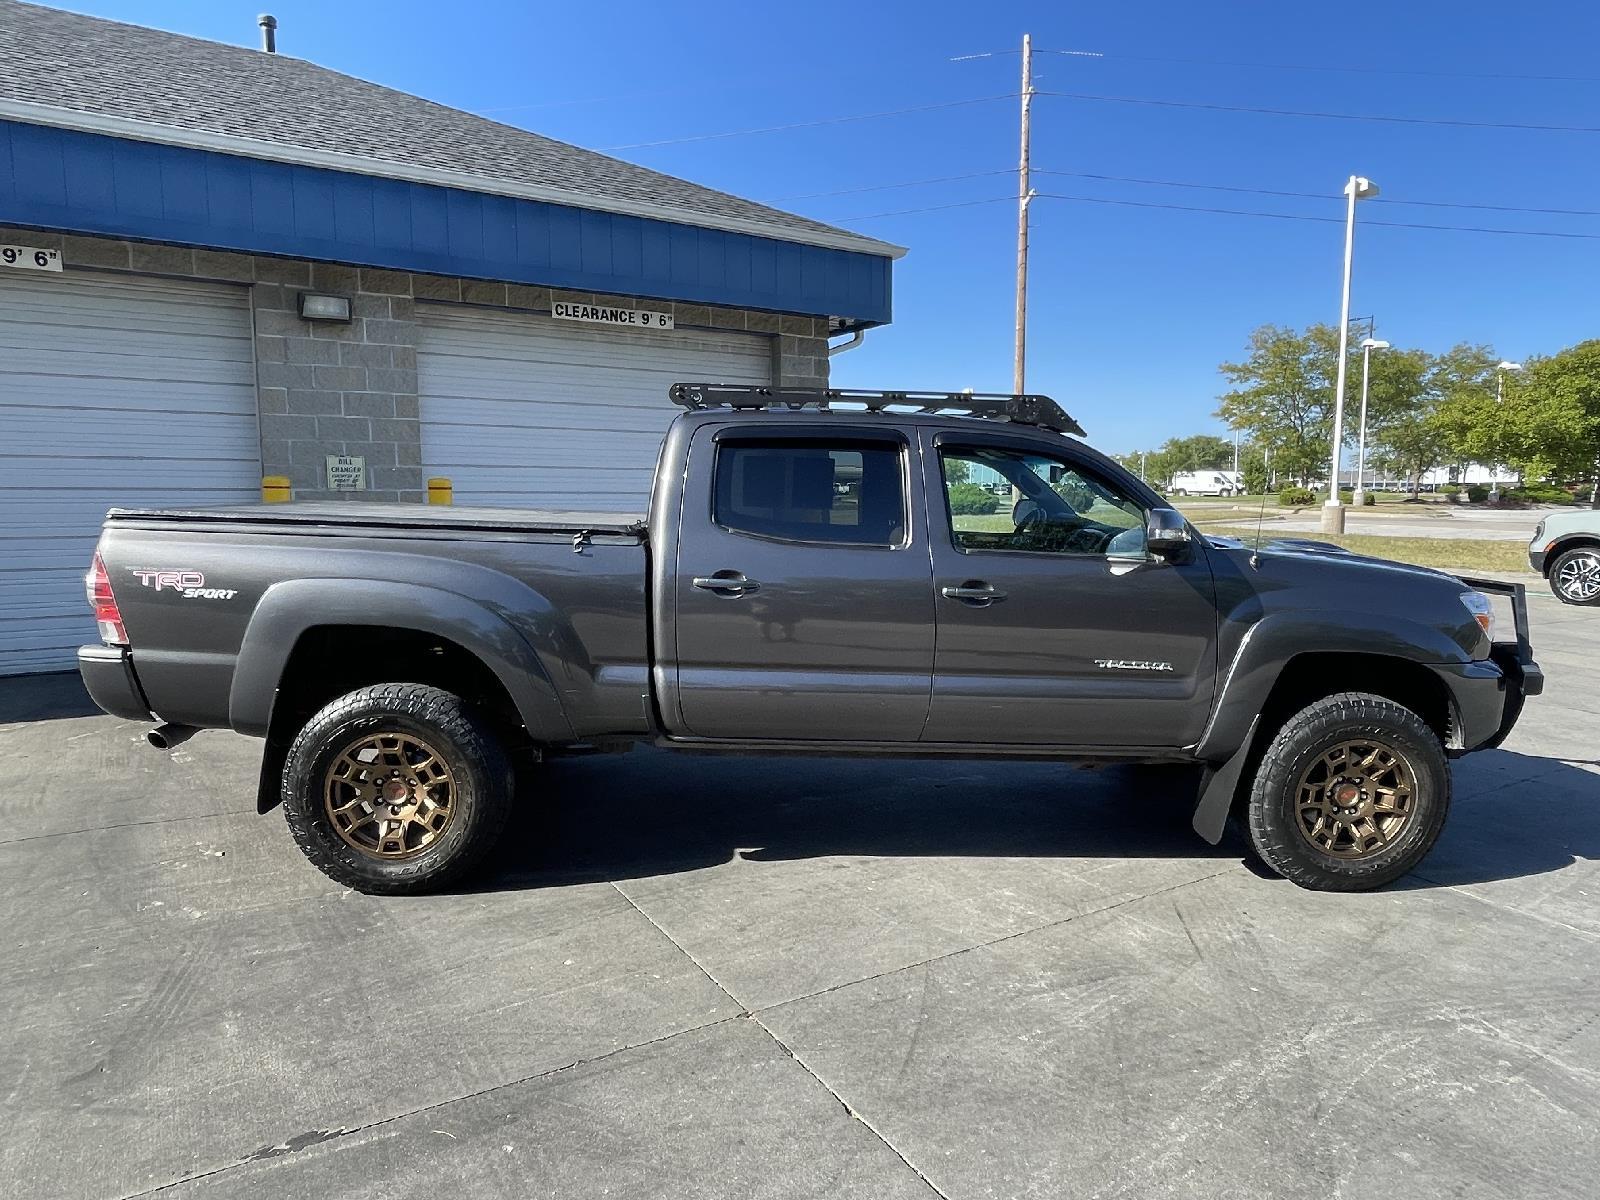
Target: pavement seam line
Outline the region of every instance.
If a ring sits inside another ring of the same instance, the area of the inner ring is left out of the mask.
[[[692,963],[716,987],[740,1009],[740,1016],[750,1019],[784,1054],[828,1093],[840,1106],[849,1118],[860,1122],[888,1150],[941,1200],[948,1200],[944,1193],[879,1130],[869,1121],[854,1110],[837,1091],[818,1075],[795,1051],[767,1026],[753,1010],[742,1002],[703,964],[630,896],[614,879],[610,884],[631,906]]]
[[[141,1200],[173,1188],[217,1176],[256,1162],[284,1159],[316,1146],[322,1146],[405,1119],[529,1083],[556,1076],[633,1051],[659,1045],[679,1037],[731,1023],[748,1014],[739,1013],[675,1031],[511,1080],[433,1102],[336,1131],[330,1136],[305,1147],[275,1155],[243,1158],[224,1165],[169,1181],[138,1192],[125,1194],[119,1200]]]
[[[809,1000],[862,983],[878,980],[909,970],[954,958],[972,951],[996,945],[1087,917],[1109,912],[1227,874],[1228,870],[1221,870],[1118,902],[1006,935],[918,962],[771,1005],[748,1013],[749,1018],[759,1027],[803,1070],[814,1079],[844,1110],[851,1118],[861,1123],[931,1191],[942,1200],[948,1200],[947,1194],[870,1120],[858,1111],[797,1052],[768,1026],[760,1014],[788,1005]]]
[[[886,978],[902,972],[912,970],[1064,925],[1074,921],[1118,910],[1129,905],[1208,881],[1229,873],[1229,869],[1225,869],[1125,899],[1079,912],[1048,922],[940,954],[912,963],[780,1001],[751,1010],[751,1015],[773,1011],[784,1006],[818,998],[849,987]]]
[[[706,1022],[518,1078],[426,1104],[340,1130],[312,1145],[322,1146],[417,1115],[571,1071],[636,1050],[658,1045],[682,1036],[748,1018],[836,1100],[852,1118],[860,1122],[942,1200],[949,1199],[931,1180],[762,1021],[759,1012],[748,1008],[653,919],[614,881],[612,885],[624,899],[702,972],[740,1011],[736,1014]],[[1105,912],[1225,875],[1226,869],[1034,927],[871,976],[841,984],[805,996],[792,998],[759,1010],[764,1012],[954,957]],[[181,1186],[218,1176],[266,1159],[248,1156],[214,1168],[177,1178],[147,1189],[122,1195],[121,1200],[140,1200]],[[312,1147],[308,1146],[270,1157],[287,1158]]]
[[[733,994],[716,976],[633,899],[614,879],[610,885],[642,917],[686,958],[720,991],[740,1010],[738,1015],[745,1016],[751,1015],[751,1008]]]
[[[1413,870],[1411,876],[1443,890],[1448,890],[1497,910],[1520,916],[1579,936],[1589,941],[1600,940],[1600,935],[1528,909],[1496,901],[1469,890],[1464,885],[1444,883]]]
[[[238,815],[257,815],[257,810],[253,808],[249,810],[231,810],[220,813],[201,813],[157,819],[122,823],[112,825],[59,831],[0,840],[0,846],[18,844],[41,840],[131,828],[227,817]]]
[[[848,1101],[763,1021],[757,1013],[751,1011],[748,1016],[780,1049],[835,1100],[849,1117],[862,1125],[936,1196],[943,1200],[949,1200],[948,1196],[871,1121],[851,1106]]]

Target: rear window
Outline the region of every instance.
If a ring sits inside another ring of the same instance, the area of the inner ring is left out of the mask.
[[[889,442],[839,442],[819,440],[724,441],[718,448],[714,503],[714,522],[728,529],[771,538],[845,544],[894,546],[903,543],[906,520],[901,448]]]

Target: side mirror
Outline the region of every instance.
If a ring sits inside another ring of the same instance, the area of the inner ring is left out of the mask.
[[[1168,559],[1180,558],[1187,552],[1191,543],[1191,532],[1188,524],[1181,514],[1171,508],[1158,508],[1150,511],[1147,517],[1146,532],[1146,549],[1153,555]]]

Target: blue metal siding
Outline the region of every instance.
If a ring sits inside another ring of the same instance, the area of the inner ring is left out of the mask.
[[[0,223],[459,276],[794,313],[845,317],[865,326],[890,321],[890,258],[623,215],[323,169],[284,164],[0,120]]]

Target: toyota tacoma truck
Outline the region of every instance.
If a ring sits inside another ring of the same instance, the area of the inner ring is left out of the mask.
[[[483,862],[524,784],[550,756],[620,750],[642,741],[680,751],[978,757],[1193,764],[1198,782],[1193,826],[1214,843],[1235,816],[1266,866],[1303,887],[1354,892],[1395,880],[1428,853],[1448,813],[1451,757],[1500,743],[1543,681],[1530,649],[1523,589],[1371,559],[1310,541],[1256,545],[1203,535],[1130,472],[1082,443],[1083,429],[1047,397],[772,389],[679,383],[647,515],[356,504],[280,504],[194,511],[115,509],[108,515],[86,584],[104,643],[80,649],[81,675],[97,704],[122,719],[159,721],[150,741],[170,747],[200,727],[224,727],[266,739],[257,807],[283,806],[297,844],[333,880],[369,892],[410,893],[451,885]],[[1493,590],[1509,599],[1513,625],[1497,637]]]

